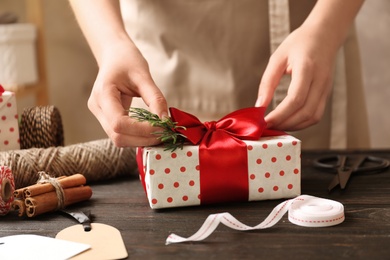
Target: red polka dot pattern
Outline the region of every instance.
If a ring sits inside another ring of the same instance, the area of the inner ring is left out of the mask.
[[[300,141],[291,136],[285,135],[274,137],[266,137],[262,138],[258,141],[244,141],[247,145],[248,165],[249,201],[275,199],[290,198],[300,195]],[[200,205],[201,200],[199,174],[201,174],[198,153],[198,146],[185,145],[183,150],[176,150],[173,154],[169,151],[164,151],[164,147],[149,147],[143,151],[149,155],[143,155],[146,173],[145,179],[147,195],[152,208],[157,208],[176,207],[194,205]]]
[[[15,150],[19,150],[20,148],[19,132],[18,123],[18,117],[17,112],[16,99],[14,93],[7,91],[0,93],[0,151]]]
[[[253,160],[257,163],[248,164],[250,173],[256,176],[249,179],[250,189],[249,196],[249,200],[254,200],[273,199],[294,197],[300,195],[300,145],[298,145],[300,141],[290,136],[286,136],[262,138],[264,141],[258,148],[248,152],[249,161]]]

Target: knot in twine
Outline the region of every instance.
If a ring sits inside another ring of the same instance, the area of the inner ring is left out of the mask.
[[[57,206],[57,210],[64,208],[65,202],[65,198],[64,191],[61,185],[56,178],[54,178],[49,175],[43,171],[39,171],[41,172],[38,172],[39,176],[39,178],[37,182],[39,184],[43,184],[48,183],[52,185],[55,189],[56,194],[58,203]]]

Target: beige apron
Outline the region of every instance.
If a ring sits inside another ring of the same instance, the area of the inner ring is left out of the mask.
[[[166,97],[169,105],[194,114],[202,120],[215,120],[239,108],[253,106],[256,100],[260,80],[271,53],[290,32],[302,23],[316,1],[302,0],[290,6],[288,0],[271,0],[267,1],[249,0],[166,0],[162,1],[146,0],[122,0],[121,4],[123,17],[127,31],[148,62],[153,79]],[[355,38],[352,33],[339,55],[332,99],[321,122],[315,126],[292,134],[300,138],[304,149],[351,148],[364,148],[369,146],[368,135],[367,118],[360,74],[360,62],[357,55],[358,51]],[[284,97],[290,80],[286,77],[276,91],[272,107],[276,106]],[[133,101],[133,106],[144,106],[142,99]]]

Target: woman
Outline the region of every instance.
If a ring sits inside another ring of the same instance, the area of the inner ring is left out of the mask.
[[[304,149],[317,148],[360,148],[369,146],[367,119],[361,81],[358,53],[353,27],[353,21],[364,0],[327,0],[290,2],[278,0],[261,1],[253,0],[236,1],[232,0],[192,1],[169,0],[165,1],[141,0],[125,0],[120,2],[108,0],[70,0],[78,20],[99,65],[99,72],[88,103],[89,107],[113,142],[119,146],[135,146],[152,145],[159,142],[150,133],[156,130],[146,123],[135,123],[124,111],[130,106],[146,106],[161,117],[167,116],[167,105],[172,106],[194,114],[203,120],[215,120],[236,109],[255,105],[268,107],[269,112],[266,117],[268,127],[288,131],[301,131],[292,133],[302,140]],[[328,99],[332,101],[330,105],[326,106]]]

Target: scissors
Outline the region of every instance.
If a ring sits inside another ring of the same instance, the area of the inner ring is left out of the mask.
[[[365,173],[372,174],[381,172],[388,168],[390,164],[389,160],[382,158],[373,156],[361,155],[331,155],[329,156],[325,156],[315,159],[313,163],[315,167],[336,172],[336,174],[329,185],[328,191],[330,191],[339,185],[341,189],[345,189],[346,186],[352,174],[359,173]]]

